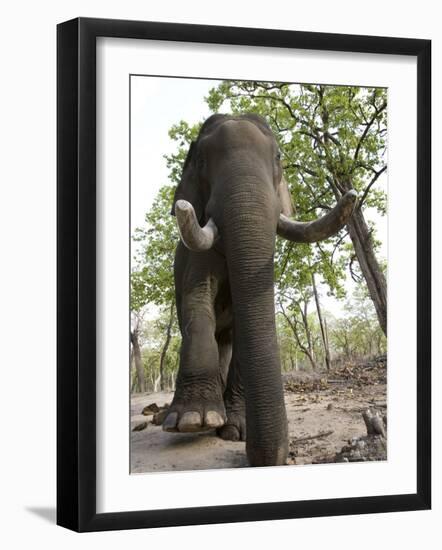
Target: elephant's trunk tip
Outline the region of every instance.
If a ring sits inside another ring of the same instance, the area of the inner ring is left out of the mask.
[[[280,214],[277,231],[278,235],[293,242],[306,243],[311,243],[320,241],[328,238],[336,234],[340,229],[346,225],[353,213],[358,203],[358,193],[353,189],[345,193],[334,208],[321,218],[317,220],[308,222],[299,222],[291,220],[282,214]]]

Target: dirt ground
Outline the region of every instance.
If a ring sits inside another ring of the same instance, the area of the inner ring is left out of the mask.
[[[344,456],[340,451],[368,434],[362,413],[368,409],[386,420],[386,364],[374,363],[363,366],[347,366],[322,375],[314,375],[302,372],[284,376],[285,398],[289,428],[289,455],[288,464],[303,464],[335,462]],[[164,392],[147,394],[135,394],[131,399],[131,473],[175,471],[247,467],[244,442],[226,442],[217,437],[214,432],[183,434],[163,432],[161,427],[152,423],[153,416],[142,415],[143,407],[154,403],[161,407],[171,402],[174,393]],[[387,458],[383,456],[367,456],[364,460],[377,460]],[[363,442],[358,445],[365,446],[366,437]],[[386,440],[381,446],[386,449]],[[135,427],[141,431],[132,431]]]

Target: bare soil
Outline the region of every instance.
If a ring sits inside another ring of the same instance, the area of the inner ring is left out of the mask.
[[[285,398],[289,428],[289,453],[288,464],[304,464],[386,459],[386,440],[383,435],[367,435],[367,427],[362,414],[368,409],[386,423],[387,404],[386,385],[386,362],[377,361],[363,365],[348,365],[329,373],[313,374],[297,372],[284,376]],[[226,442],[217,437],[214,432],[183,434],[163,432],[161,426],[153,424],[153,413],[147,416],[141,413],[146,406],[156,404],[160,409],[172,401],[173,392],[134,394],[131,399],[131,473],[175,471],[247,467],[244,442]]]

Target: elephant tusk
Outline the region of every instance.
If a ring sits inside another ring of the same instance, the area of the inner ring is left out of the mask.
[[[314,243],[328,238],[334,235],[346,224],[353,213],[357,202],[357,194],[355,190],[350,190],[343,196],[332,210],[322,217],[316,220],[308,222],[298,222],[292,220],[280,213],[277,230],[278,235],[290,241],[302,243]]]
[[[175,205],[175,213],[177,224],[181,239],[184,245],[189,249],[196,252],[209,250],[213,245],[218,236],[218,228],[211,217],[203,228],[200,226],[194,209],[190,202],[183,200],[178,200]]]

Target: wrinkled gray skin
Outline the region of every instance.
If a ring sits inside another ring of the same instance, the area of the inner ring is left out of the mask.
[[[196,141],[191,145],[175,195],[172,214],[177,201],[187,200],[193,207],[200,226],[204,226],[210,218],[217,228],[217,238],[212,248],[204,251],[191,251],[181,242],[177,248],[174,268],[177,310],[182,339],[179,369],[175,395],[162,428],[167,431],[193,432],[216,428],[223,439],[246,440],[247,459],[252,466],[280,465],[285,463],[288,451],[287,424],[276,334],[273,283],[275,238],[280,214],[284,209],[281,186],[282,171],[278,146],[266,122],[256,115],[229,116],[215,114],[205,122]]]

